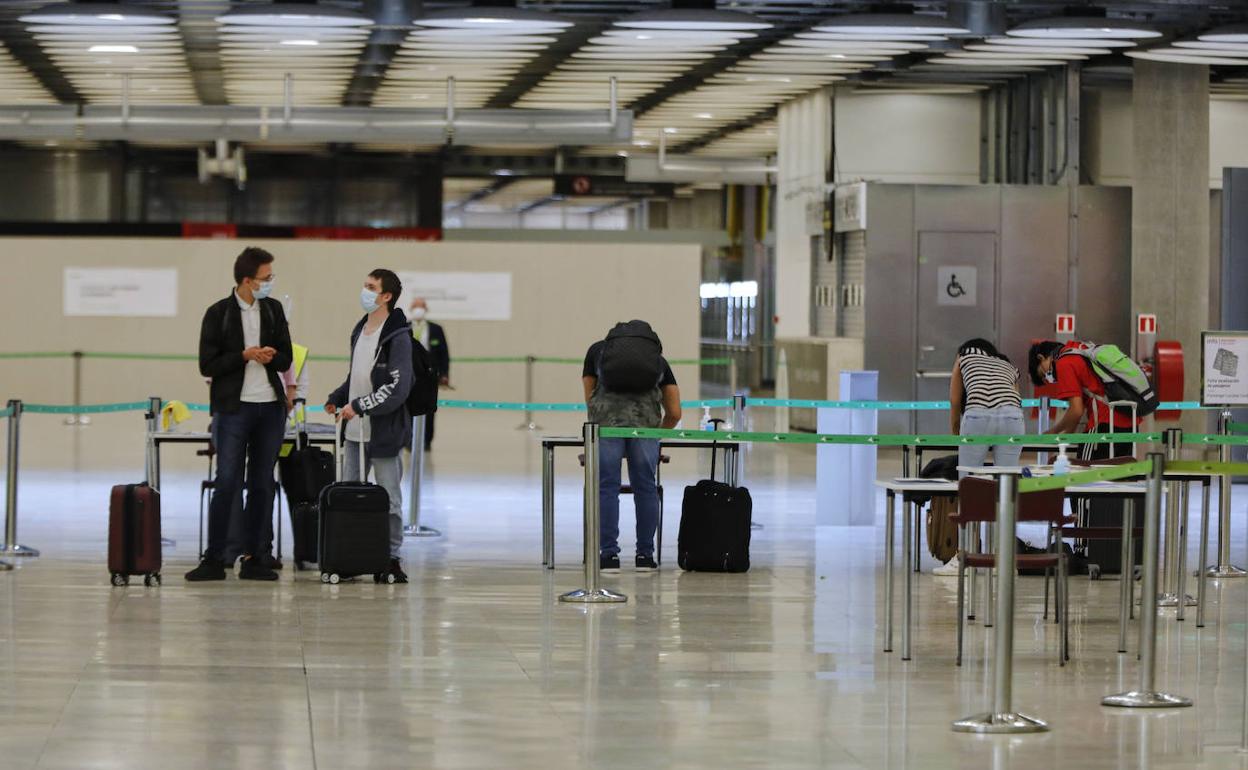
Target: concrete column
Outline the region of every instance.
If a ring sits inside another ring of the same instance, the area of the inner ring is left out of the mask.
[[[1137,60],[1134,65],[1133,106],[1134,139],[1133,166],[1131,284],[1132,319],[1138,313],[1157,313],[1159,338],[1181,340],[1185,354],[1185,399],[1199,398],[1200,332],[1207,327],[1210,290],[1209,249],[1210,228],[1209,179],[1209,76],[1208,67]],[[1191,429],[1200,428],[1198,414]]]
[[[812,334],[812,238],[816,238],[823,232],[823,216],[827,201],[826,187],[832,152],[832,105],[828,93],[819,91],[783,104],[778,111],[778,153],[777,198],[775,202],[776,239],[775,308],[777,337],[804,338]]]

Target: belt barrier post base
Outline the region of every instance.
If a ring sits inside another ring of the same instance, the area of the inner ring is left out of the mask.
[[[7,562],[0,562],[0,572],[9,571],[13,570],[14,566]]]
[[[17,543],[20,424],[23,411],[22,400],[12,399],[6,404],[10,414],[7,423],[7,439],[5,515],[3,547],[0,547],[0,556],[21,557],[36,557],[40,555],[38,550]]]
[[[953,725],[953,731],[966,733],[989,734],[1019,734],[1045,732],[1049,731],[1049,726],[1044,721],[1018,713],[1003,713],[999,714],[985,713],[957,721]]]
[[[1206,576],[1215,579],[1241,578],[1248,574],[1248,571],[1232,565],[1226,565],[1222,566],[1214,565],[1207,568]]]
[[[41,553],[36,549],[19,544],[13,544],[0,549],[0,556],[11,557],[38,557]]]
[[[1166,708],[1187,707],[1192,705],[1192,699],[1154,691],[1130,691],[1124,693],[1108,696],[1102,699],[1102,705],[1113,707],[1140,708]]]

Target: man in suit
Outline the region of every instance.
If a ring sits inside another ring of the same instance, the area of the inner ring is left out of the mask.
[[[411,322],[413,338],[422,344],[430,354],[439,378],[439,386],[449,387],[450,354],[446,336],[442,326],[427,319],[428,309],[426,299],[418,296],[410,303],[408,316]],[[425,451],[431,450],[434,433],[434,414],[428,414],[425,419]]]

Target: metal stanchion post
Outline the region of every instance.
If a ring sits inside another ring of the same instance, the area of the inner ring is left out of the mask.
[[[1231,578],[1244,577],[1248,572],[1231,564],[1230,556],[1231,505],[1232,479],[1229,474],[1219,477],[1218,561],[1216,565],[1208,567],[1207,573],[1210,578]],[[1230,432],[1229,426],[1233,415],[1228,409],[1219,414],[1219,433],[1227,436]],[[1219,461],[1224,463],[1232,461],[1231,446],[1224,444],[1219,446]]]
[[[600,466],[600,425],[586,422],[583,431],[585,461],[584,468],[584,559],[585,587],[561,595],[558,601],[581,603],[618,603],[627,601],[627,596],[599,586],[600,568],[599,540],[600,536],[599,472]]]
[[[159,423],[163,405],[162,397],[153,396],[149,398],[149,408],[145,415],[147,433],[146,438],[146,458],[145,480],[153,489],[159,492],[161,488],[161,479],[160,456],[155,440],[155,435],[159,428]],[[161,536],[161,546],[176,547],[176,540]]]
[[[1050,421],[1051,400],[1049,396],[1041,396],[1039,400],[1040,404],[1037,419],[1037,433],[1042,434],[1046,434],[1050,426]],[[1037,454],[1037,464],[1044,466],[1048,464],[1049,460],[1049,452],[1041,452]]]
[[[1142,590],[1140,616],[1140,681],[1138,689],[1102,698],[1101,705],[1134,708],[1161,708],[1191,706],[1192,700],[1155,690],[1156,631],[1158,602],[1158,570],[1162,484],[1165,460],[1161,453],[1153,453],[1149,455],[1152,464],[1147,481],[1145,508]]]
[[[84,355],[82,351],[72,351],[73,366],[72,379],[73,405],[79,408],[82,404],[81,396],[82,390],[82,363]],[[71,414],[65,421],[65,425],[89,425],[91,421],[89,416],[84,414]]]
[[[738,393],[738,381],[739,373],[737,361],[735,357],[729,357],[729,393],[735,397]],[[738,427],[738,430],[743,429]]]
[[[1041,720],[1012,711],[1012,669],[1015,573],[1016,564],[1015,543],[1016,517],[1018,501],[1017,478],[1009,474],[999,478],[999,489],[996,560],[997,564],[997,600],[993,660],[994,683],[992,709],[989,713],[973,716],[953,723],[954,732],[987,733],[1030,733],[1048,731],[1048,725]]]
[[[528,354],[525,358],[525,392],[524,399],[526,405],[533,403],[534,393],[534,369],[536,361],[536,357]],[[533,431],[541,428],[534,421],[532,413],[527,407],[524,413],[524,422],[516,429]]]
[[[418,537],[436,537],[442,534],[439,530],[421,525],[420,521],[421,501],[421,488],[423,479],[425,427],[427,416],[421,415],[413,418],[410,477],[409,482],[409,522],[404,528],[405,536]]]
[[[7,458],[5,539],[0,555],[15,557],[36,557],[40,555],[38,550],[17,543],[18,473],[19,465],[20,421],[22,410],[22,400],[13,399],[8,401],[7,407],[12,411],[8,419],[7,434]]]
[[[1181,597],[1185,607],[1195,605],[1195,599],[1186,594],[1185,581],[1181,573],[1184,567],[1183,550],[1185,546],[1184,528],[1185,530],[1187,496],[1185,482],[1172,481],[1164,483],[1166,491],[1164,559],[1160,573],[1163,578],[1162,592],[1157,601],[1160,607],[1179,607]],[[1183,437],[1182,429],[1171,428],[1163,431],[1167,462],[1180,460]],[[1180,621],[1183,616],[1181,608],[1176,616]]]

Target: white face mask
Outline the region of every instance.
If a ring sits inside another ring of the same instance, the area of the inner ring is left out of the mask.
[[[414,321],[419,321],[424,319],[427,314],[427,309],[422,307],[419,307],[413,308],[409,311],[409,318]]]
[[[274,279],[270,279],[259,283],[259,288],[253,292],[254,297],[258,299],[263,299],[269,297],[272,291],[274,284]]]
[[[377,301],[380,293],[364,288],[360,294],[360,302],[363,309],[366,313],[370,313],[378,309],[379,305]]]

